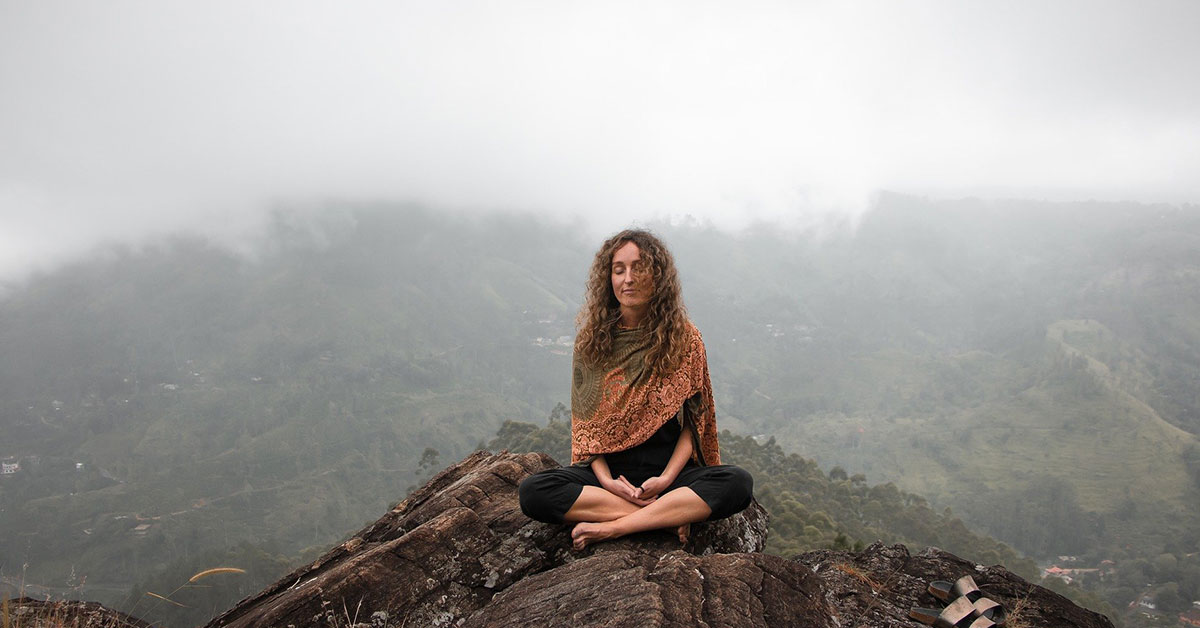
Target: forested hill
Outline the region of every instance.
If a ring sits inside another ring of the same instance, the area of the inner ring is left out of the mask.
[[[252,260],[191,236],[121,250],[33,279],[0,302],[0,456],[21,459],[21,473],[0,479],[0,570],[15,591],[20,580],[61,590],[87,580],[81,595],[114,604],[156,570],[226,557],[225,548],[247,543],[264,550],[263,565],[331,542],[399,499],[425,473],[420,453],[433,446],[444,463],[466,455],[506,419],[543,416],[562,397],[569,360],[558,345],[539,346],[534,339],[572,334],[571,313],[586,258],[559,228],[510,217],[481,223],[407,208],[343,209],[278,214]]]
[[[0,479],[0,569],[7,580],[26,563],[25,581],[65,589],[87,576],[84,596],[109,601],[159,569],[178,569],[245,542],[263,552],[261,563],[322,547],[376,515],[430,469],[460,458],[511,419],[538,422],[567,395],[570,335],[595,241],[571,226],[531,217],[451,215],[408,206],[344,206],[278,212],[249,256],[190,236],[116,249],[8,288],[0,301],[0,457],[21,461],[20,471]],[[691,315],[706,337],[721,427],[737,434],[774,435],[782,450],[907,491],[1040,559],[1071,552],[1085,561],[1113,560],[1126,569],[1102,585],[1116,606],[1142,593],[1148,582],[1168,600],[1200,598],[1200,566],[1191,565],[1200,527],[1194,507],[1200,476],[1200,387],[1200,209],[1129,204],[944,201],[885,195],[854,229],[801,235],[765,225],[734,234],[696,225],[658,226],[677,258]]]

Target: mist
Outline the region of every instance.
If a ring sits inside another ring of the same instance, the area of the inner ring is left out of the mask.
[[[234,242],[262,228],[268,210],[283,203],[328,199],[412,201],[476,212],[516,209],[575,220],[600,233],[637,221],[691,217],[729,229],[766,219],[796,228],[861,215],[879,190],[930,195],[1181,203],[1198,200],[1200,83],[1193,70],[1200,46],[1190,29],[1200,17],[1195,3],[1062,2],[1049,5],[939,2],[669,3],[331,3],[301,2],[111,3],[7,1],[0,11],[0,278],[15,279],[77,257],[101,243],[187,230]]]

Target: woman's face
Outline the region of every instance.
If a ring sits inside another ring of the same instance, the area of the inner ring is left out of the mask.
[[[628,241],[616,250],[613,256],[611,267],[612,290],[623,310],[641,311],[646,308],[653,293],[653,285],[650,270],[642,260],[638,246],[633,241]]]

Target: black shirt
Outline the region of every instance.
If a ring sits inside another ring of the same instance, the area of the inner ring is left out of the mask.
[[[652,475],[657,475],[665,468],[671,457],[682,430],[679,422],[673,417],[645,441],[625,451],[605,454],[605,459],[614,478],[620,475],[641,475],[648,471]]]

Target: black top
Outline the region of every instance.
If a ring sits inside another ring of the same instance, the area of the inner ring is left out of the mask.
[[[679,421],[672,418],[644,442],[624,451],[605,454],[605,459],[614,477],[629,474],[638,475],[648,471],[652,475],[657,475],[665,468],[671,457],[682,430]],[[689,460],[688,466],[694,464]]]

